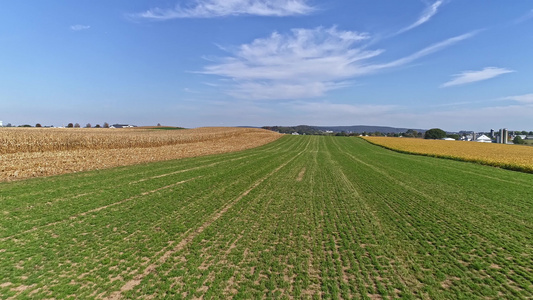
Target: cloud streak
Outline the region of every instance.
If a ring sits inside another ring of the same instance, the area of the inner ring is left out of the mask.
[[[429,21],[433,16],[437,14],[439,8],[443,5],[444,1],[445,0],[441,0],[434,2],[432,5],[428,6],[416,22],[400,30],[398,33],[402,33],[413,29]]]
[[[410,63],[416,60],[428,55],[439,51],[451,46],[464,40],[470,39],[476,35],[478,31],[468,33],[447,39],[441,42],[434,44],[403,58],[387,63],[383,64],[379,64],[369,67],[369,69],[375,69],[375,70],[388,68],[397,67]]]
[[[74,25],[70,26],[70,29],[74,31],[78,31],[87,30],[91,28],[92,27],[87,25],[83,25],[77,24],[79,25]]]
[[[527,13],[519,18],[518,17],[515,21],[515,24],[517,24],[525,22],[531,19],[533,19],[533,9]]]
[[[291,99],[321,97],[330,91],[351,85],[350,81],[354,78],[371,74],[384,69],[398,67],[412,62],[422,57],[441,50],[475,35],[475,33],[469,33],[448,39],[430,46],[406,57],[391,62],[379,64],[371,61],[385,51],[381,49],[371,50],[363,43],[371,38],[368,34],[351,31],[342,31],[335,27],[327,28],[319,27],[314,29],[293,29],[290,33],[282,34],[275,32],[268,37],[257,39],[250,43],[242,45],[232,52],[232,56],[224,57],[205,67],[200,73],[219,76],[232,82],[227,88],[227,93],[235,98],[256,99]]]
[[[515,96],[511,96],[503,98],[503,100],[511,100],[526,104],[533,104],[533,92],[532,94],[528,94]]]
[[[475,82],[487,80],[507,73],[511,73],[516,71],[503,68],[491,67],[487,67],[482,70],[478,71],[464,71],[458,74],[453,75],[455,78],[441,85],[442,88],[455,86],[467,84]]]
[[[181,18],[208,18],[245,15],[264,16],[273,16],[278,17],[298,15],[307,15],[315,11],[315,8],[307,4],[307,0],[194,0],[184,7],[178,4],[174,8],[170,9],[153,8],[144,12],[132,15],[134,17],[156,20],[167,20]]]

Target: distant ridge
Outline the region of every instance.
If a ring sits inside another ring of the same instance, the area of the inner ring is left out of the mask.
[[[418,132],[423,132],[427,131],[424,129],[401,128],[382,126],[358,125],[352,126],[311,126],[317,129],[325,131],[325,130],[329,130],[335,132],[346,132],[361,133],[366,132],[370,133],[370,132],[393,133],[403,133],[409,130],[414,130]]]
[[[420,133],[424,133],[426,129],[398,128],[394,127],[380,126],[360,125],[346,126],[319,126],[301,125],[296,126],[265,126],[261,128],[282,132],[285,133],[292,131],[295,132],[311,134],[316,134],[323,133],[327,131],[330,131],[334,133],[338,133],[342,132],[349,133],[370,133],[379,132],[385,134],[395,134],[404,133],[410,130],[414,130]]]

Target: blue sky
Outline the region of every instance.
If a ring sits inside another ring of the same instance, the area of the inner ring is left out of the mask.
[[[64,125],[70,122],[82,124],[129,123],[140,125],[162,124],[189,127],[209,126],[320,125],[378,125],[427,129],[437,127],[447,130],[468,130],[485,131],[504,127],[514,130],[533,130],[533,3],[528,0],[498,1],[474,0],[329,0],[152,0],[76,1],[4,0],[1,5],[0,32],[0,120],[14,124]]]

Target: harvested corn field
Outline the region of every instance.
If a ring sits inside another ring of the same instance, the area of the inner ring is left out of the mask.
[[[533,297],[533,249],[531,229],[533,225],[533,175],[462,162],[401,154],[372,145],[360,139],[340,137],[285,136],[272,143],[245,151],[168,161],[51,177],[0,183],[0,299],[352,299],[529,299]]]
[[[207,127],[187,130],[114,129],[38,128],[0,128],[0,181],[19,179],[106,168],[141,163],[244,150],[262,145],[275,140],[281,136],[273,132],[260,129],[246,128],[211,128]]]
[[[455,141],[432,140],[407,138],[383,137],[364,137],[364,139],[374,144],[393,150],[406,153],[416,154],[454,159],[457,160],[469,161],[514,170],[533,173],[533,147],[518,145],[513,145],[486,143]]]

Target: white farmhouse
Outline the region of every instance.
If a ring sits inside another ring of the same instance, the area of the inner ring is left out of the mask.
[[[486,135],[482,135],[476,139],[476,142],[491,143],[492,143],[492,139],[486,136]]]

